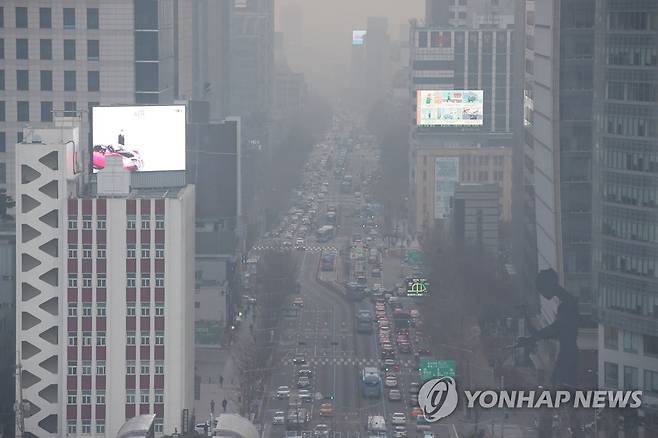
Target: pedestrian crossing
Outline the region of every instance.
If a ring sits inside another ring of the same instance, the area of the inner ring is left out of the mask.
[[[288,251],[292,248],[284,248],[280,245],[270,245],[264,244],[266,245],[257,245],[252,248],[252,251]],[[338,249],[334,246],[308,246],[304,249],[309,252],[338,252]]]
[[[361,367],[368,366],[381,366],[382,361],[377,358],[332,357],[315,357],[311,358],[306,358],[306,365],[326,365],[349,366],[357,366]],[[402,360],[398,362],[401,367],[415,367],[415,360]],[[284,357],[281,361],[283,365],[289,365],[293,364],[293,357]]]

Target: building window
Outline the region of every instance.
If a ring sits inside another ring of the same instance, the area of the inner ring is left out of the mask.
[[[0,152],[5,152],[6,150],[6,133],[2,131],[0,131]]]
[[[106,229],[106,216],[98,216],[97,219],[97,228],[98,230],[102,230]]]
[[[96,421],[96,433],[104,433],[105,431],[105,420],[101,420],[99,419],[97,420]],[[104,404],[105,402],[105,395],[103,390],[102,398],[103,402],[102,403],[98,402],[100,395],[97,394],[97,403],[100,404]]]
[[[0,122],[5,122],[6,120],[6,110],[5,103],[4,101],[0,101]]]
[[[88,61],[99,61],[100,52],[99,45],[99,40],[88,40],[87,43],[87,57]]]
[[[163,215],[156,215],[155,220],[155,228],[158,229],[164,229],[165,222],[164,217]]]
[[[658,337],[653,336],[649,335],[643,335],[644,353],[645,355],[654,357],[658,357]]]
[[[150,287],[150,278],[149,273],[142,273],[141,282],[141,287]]]
[[[96,339],[96,345],[99,346],[105,346],[106,344],[106,333],[104,332],[97,332]]]
[[[155,334],[155,345],[164,345],[164,332],[160,331],[157,331]]]
[[[89,390],[82,390],[81,395],[82,401],[81,403],[85,405],[87,405],[91,404],[91,391]]]
[[[164,283],[165,281],[164,277],[164,273],[156,273],[155,276],[155,287],[164,287]]]
[[[69,434],[76,434],[77,429],[76,425],[77,426],[76,420],[68,420],[67,423],[67,430]]]
[[[639,388],[639,379],[638,368],[629,366],[624,366],[624,390],[635,390]]]
[[[65,101],[64,104],[64,116],[67,117],[76,117],[77,115],[77,106],[76,102],[72,101]]]
[[[148,404],[149,402],[149,394],[146,392],[141,392],[140,395],[140,403],[143,404]]]
[[[90,332],[83,332],[83,346],[91,346],[92,344],[92,333]]]
[[[126,374],[129,375],[135,375],[135,370],[136,364],[135,366],[135,361],[127,361],[126,364]]]
[[[92,246],[90,245],[83,245],[82,248],[82,257],[86,259],[88,259],[92,257]]]
[[[141,316],[149,316],[150,314],[150,304],[148,303],[141,303]]]
[[[92,227],[92,217],[89,215],[83,215],[82,220],[83,225],[83,229],[91,229]]]
[[[17,104],[17,121],[22,122],[29,122],[30,120],[30,113],[29,102],[27,101],[18,101]]]
[[[51,8],[46,7],[43,7],[39,8],[39,18],[40,28],[45,29],[50,29],[52,26],[52,12]]]
[[[126,345],[130,345],[131,346],[135,345],[136,337],[135,332],[134,332],[130,331],[132,332],[127,332],[126,343]]]
[[[68,228],[69,230],[73,230],[77,229],[77,217],[75,216],[69,216],[68,219]]]
[[[162,244],[156,244],[155,249],[155,258],[159,259],[163,259],[164,257],[164,245]]]
[[[127,316],[135,316],[136,314],[136,303],[134,302],[128,302],[127,305]]]
[[[130,404],[134,404],[135,402],[135,390],[127,390],[126,393],[126,403]],[[131,374],[134,374],[134,363],[133,366],[133,373]]]
[[[77,286],[77,274],[75,273],[68,273],[68,287],[71,288],[76,288]]]
[[[73,391],[68,391],[67,394],[67,404],[72,405],[78,404],[77,403],[77,393],[74,389]]]
[[[64,60],[75,60],[76,58],[76,41],[73,39],[65,39],[64,42]]]
[[[136,257],[136,248],[134,244],[131,244],[127,246],[127,258],[130,259],[135,259]]]
[[[68,316],[73,317],[77,316],[77,303],[71,302],[73,303],[68,303]]]
[[[136,229],[136,216],[134,215],[128,215],[127,218],[127,229]]]
[[[97,302],[96,306],[97,310],[97,316],[101,317],[105,317],[106,315],[106,302],[102,301],[104,302]]]
[[[64,29],[74,29],[75,27],[75,8],[63,8],[63,25]]]
[[[105,391],[103,390],[97,390],[96,393],[96,404],[105,404]]]
[[[163,389],[155,389],[154,398],[154,402],[157,403],[161,404],[164,403],[164,393]]]
[[[129,288],[135,288],[136,286],[136,273],[127,273],[127,285],[125,285]]]
[[[149,217],[143,218],[145,217],[142,217],[141,224],[141,228],[146,230],[150,229],[150,219]]]
[[[5,89],[5,71],[4,69],[0,69],[0,91],[4,91]]]
[[[625,331],[623,333],[623,339],[624,343],[623,347],[625,352],[632,353],[637,353],[639,350],[639,334],[631,332]]]
[[[140,340],[140,344],[143,345],[149,345],[150,343],[150,333],[147,331],[142,331],[141,333]]]
[[[83,278],[82,287],[85,288],[91,288],[92,286],[92,274],[90,273],[83,273]]]
[[[99,9],[97,8],[87,8],[87,29],[92,29],[90,30],[99,29]]]
[[[164,375],[164,362],[160,361],[159,361],[155,363],[155,375]]]
[[[0,6],[0,28],[3,28],[4,26],[4,7]]]
[[[106,245],[98,245],[97,248],[97,258],[100,259],[105,259],[106,257]]]
[[[607,388],[618,388],[618,365],[614,363],[604,362],[604,383]]]
[[[52,122],[53,120],[53,102],[51,101],[45,101],[41,102],[41,121],[44,122]]]
[[[158,302],[156,302],[155,305],[155,315],[158,316],[164,316],[164,303]]]
[[[618,350],[618,330],[614,327],[608,326],[604,326],[604,344],[605,348],[614,350]]]
[[[75,361],[69,361],[68,364],[67,368],[67,372],[69,376],[77,375],[77,362]]]
[[[77,259],[78,255],[77,246],[77,244],[69,244],[68,249],[68,258],[71,259]]]
[[[141,251],[141,258],[150,258],[150,248],[147,246],[142,246]],[[148,242],[147,244],[144,245],[148,245]]]
[[[75,332],[71,332],[73,333],[69,333],[68,338],[68,345],[71,346],[77,346],[77,333]]]
[[[64,71],[64,91],[76,91],[76,71]]]
[[[92,304],[90,303],[83,303],[83,311],[82,316],[86,317],[91,316],[92,316]]]
[[[52,40],[48,39],[40,39],[40,59],[43,60],[52,60]]]
[[[102,361],[97,361],[96,368],[96,374],[99,375],[106,375],[106,363],[103,359]]]
[[[51,70],[41,70],[40,73],[40,83],[41,91],[52,91],[53,87],[52,72]]]
[[[91,369],[92,371],[91,361],[83,361],[82,364],[82,374],[85,375],[91,375],[92,373]]]
[[[27,70],[17,70],[16,73],[16,86],[18,91],[28,91],[29,89],[29,71]]]
[[[140,366],[140,374],[143,375],[148,375],[150,372],[150,363],[147,361],[141,361]]]
[[[28,22],[27,7],[16,7],[15,10],[15,22],[16,28],[27,28],[28,26]]]
[[[650,393],[655,396],[658,392],[658,372],[649,370],[644,370],[644,390]]]
[[[161,418],[155,418],[154,427],[154,432],[158,433],[162,433],[164,430],[163,423],[163,419]]]
[[[88,91],[91,92],[96,92],[100,91],[100,72],[98,71],[90,71],[87,73],[88,77]]]

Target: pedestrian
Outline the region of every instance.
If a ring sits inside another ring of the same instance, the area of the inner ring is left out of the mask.
[[[227,409],[228,402],[225,398],[222,402],[222,404],[223,412],[225,413]]]
[[[211,412],[214,416],[215,410],[215,403],[214,398],[213,400],[211,400],[210,404],[211,410]]]
[[[223,387],[223,383],[224,379],[223,376],[220,375],[219,379],[220,385],[220,387]]]

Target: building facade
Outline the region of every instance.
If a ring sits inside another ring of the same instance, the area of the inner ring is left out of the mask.
[[[488,184],[469,183],[465,184],[458,184],[455,189],[454,204],[451,219],[455,240],[461,244],[467,243],[486,250],[491,255],[495,257],[499,249],[500,197],[500,186],[496,184]]]
[[[180,430],[184,410],[192,411],[194,351],[193,347],[194,191],[194,186],[130,188],[130,174],[124,172],[120,159],[115,170],[110,164],[98,174],[97,185],[89,187],[85,196],[79,197],[73,189],[73,176],[68,170],[66,143],[73,132],[68,129],[34,130],[42,143],[18,144],[16,166],[18,187],[17,218],[17,309],[16,340],[22,372],[17,383],[17,392],[25,401],[17,415],[17,430],[39,437],[88,435],[113,438],[126,420],[140,414],[156,414],[155,430],[159,434]]]
[[[8,354],[15,351],[16,302],[15,276],[16,270],[15,263],[16,259],[15,224],[11,221],[4,221],[0,218],[0,350],[7,352],[0,360],[0,401],[0,433],[9,436],[15,432],[14,425],[15,377],[16,354]]]
[[[658,46],[658,6],[655,2],[596,0],[595,98],[594,105],[596,115],[594,141],[596,149],[594,172],[594,266],[593,288],[598,292],[599,340],[599,385],[608,388],[639,388],[644,390],[643,404],[655,409],[658,399],[658,131]],[[655,411],[651,422],[655,430]]]

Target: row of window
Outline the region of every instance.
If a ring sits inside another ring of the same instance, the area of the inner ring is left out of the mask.
[[[620,388],[619,369],[619,365],[611,362],[604,362],[604,383],[607,388]],[[639,376],[639,372],[638,368],[630,366],[623,366],[623,388],[626,390],[635,390],[640,388]],[[658,394],[658,371],[644,370],[644,391],[645,391],[654,395]]]
[[[652,208],[658,207],[658,187],[641,187],[630,185],[626,185],[611,183],[605,183],[603,189],[604,199],[608,202],[634,206],[640,206]]]
[[[80,431],[80,433],[85,434],[91,434],[92,430],[92,424],[91,420],[82,420]],[[67,420],[67,430],[68,434],[75,435],[78,431],[77,424],[77,420]],[[105,434],[105,420],[101,419],[97,419],[95,422],[95,432],[100,434],[101,433]]]
[[[642,66],[654,66],[658,65],[658,49],[655,47],[639,47],[635,46],[621,47],[612,46],[607,48],[607,61],[609,65]]]
[[[608,30],[615,30],[638,31],[645,31],[650,30],[654,31],[658,30],[658,12],[654,11],[649,12],[645,11],[636,11],[630,12],[624,11],[616,12],[617,11],[608,13]]]
[[[630,285],[626,282],[621,284],[611,281],[605,281],[600,287],[601,292],[599,295],[600,305],[603,307],[643,316],[658,318],[658,297],[650,295],[634,292],[630,290]],[[654,353],[658,355],[658,349]]]
[[[658,85],[653,83],[645,82],[634,82],[608,81],[607,86],[607,98],[616,100],[642,102],[655,102],[658,98]]]
[[[92,303],[84,302],[82,304],[82,311],[81,315],[84,317],[91,317],[93,313],[93,308]],[[78,302],[70,302],[68,305],[68,317],[74,317],[78,316]],[[96,302],[96,315],[102,317],[106,316],[106,302]],[[150,316],[150,302],[142,302],[140,305],[140,316]],[[164,303],[160,302],[156,302],[154,305],[154,312],[155,316],[164,316]],[[127,302],[127,316],[136,316],[136,302]]]
[[[623,348],[624,352],[636,354],[642,349],[645,356],[658,357],[658,337],[647,335],[643,335],[636,333],[627,331],[623,331]],[[609,326],[604,326],[604,344],[605,348],[613,350],[619,350],[619,331],[617,328]]]
[[[146,214],[141,214],[140,219],[141,229],[150,229],[152,220],[150,215]],[[92,229],[93,220],[91,215],[82,215],[82,229]],[[155,229],[164,229],[165,225],[165,219],[164,215],[155,215]],[[127,229],[136,229],[137,222],[136,215],[127,215]],[[78,229],[78,221],[77,216],[71,215],[68,219],[68,229],[73,230]],[[105,216],[98,216],[96,220],[97,229],[101,230],[106,228],[107,224]]]
[[[17,38],[15,41],[15,60],[30,60],[30,40],[26,38]],[[65,39],[62,44],[63,60],[78,61],[77,50],[77,42],[73,39]],[[53,39],[39,39],[39,60],[45,61],[49,61],[53,60]],[[87,46],[86,57],[87,61],[99,61],[100,57],[100,44],[99,40],[91,39],[87,41],[86,48]],[[0,59],[5,59],[5,40],[0,38]]]
[[[31,122],[30,109],[30,101],[16,101],[16,121],[21,122]],[[52,101],[42,101],[40,108],[40,122],[53,122],[53,113],[54,109]],[[65,102],[64,107],[64,116],[74,117],[77,113],[76,104],[75,102]],[[0,122],[6,122],[5,101],[0,101]],[[17,141],[22,142],[22,132],[19,132],[20,137]]]
[[[79,255],[79,244],[68,244],[68,259],[77,259]],[[103,244],[96,244],[96,259],[107,259],[107,247]],[[140,250],[141,258],[151,258],[151,252],[150,243],[142,243]],[[91,244],[82,244],[82,258],[87,259],[92,258],[93,252]],[[127,247],[127,253],[126,255],[128,259],[135,259],[137,252],[136,245],[130,243]],[[164,259],[164,244],[155,244],[155,258],[160,259]]]
[[[159,404],[164,403],[164,389],[154,389],[154,403]],[[126,404],[132,404],[136,403],[136,391],[129,388],[126,392]],[[150,396],[149,392],[140,391],[140,395],[139,399],[141,404],[146,404],[150,403]]]
[[[610,114],[605,118],[607,119],[606,132],[613,135],[644,137],[658,137],[658,126],[653,120],[646,118],[628,115],[616,115]]]
[[[30,91],[30,70],[22,69],[16,70],[16,91]],[[53,70],[39,70],[40,91],[53,91]],[[87,91],[92,92],[96,92],[100,91],[100,71],[87,71]],[[76,71],[64,71],[64,84],[63,91],[76,91],[77,87],[77,76]],[[6,90],[5,70],[0,70],[0,90]]]
[[[644,221],[635,219],[605,216],[602,225],[602,231],[604,235],[622,239],[658,243],[658,224],[654,221]]]
[[[140,345],[151,345],[151,340],[150,331],[141,331],[140,334]],[[126,345],[132,346],[136,345],[136,332],[127,332],[126,339]],[[160,331],[156,331],[154,339],[155,341],[155,345],[164,345],[164,332]]]
[[[92,399],[91,390],[82,390],[80,394],[80,398],[81,404],[86,405],[91,404]],[[78,392],[75,390],[68,390],[67,395],[67,405],[76,405],[78,401]],[[104,405],[106,402],[106,394],[105,390],[97,389],[96,392],[96,405]]]
[[[91,273],[83,273],[81,285],[82,288],[93,288],[93,277]],[[151,287],[151,272],[141,272],[140,279],[140,287]],[[107,288],[107,277],[105,273],[96,273],[96,288]],[[137,284],[136,273],[132,272],[126,273],[126,287],[131,288],[135,288]],[[68,288],[77,288],[79,283],[77,273],[68,273]],[[165,277],[164,273],[155,273],[155,279],[154,283],[155,287],[165,287]]]
[[[658,258],[649,256],[612,254],[603,252],[602,257],[602,262],[604,270],[614,271],[634,275],[639,275],[649,277],[658,278]]]
[[[82,346],[92,346],[93,343],[92,338],[92,332],[82,332],[81,342],[82,340]],[[97,331],[96,334],[96,346],[106,346],[106,332]],[[68,346],[78,346],[78,336],[77,332],[69,332],[68,337]],[[83,374],[91,374],[91,369],[90,367],[86,373],[83,366]]]
[[[51,29],[53,25],[53,10],[49,7],[38,7],[39,29]],[[76,8],[61,8],[62,13],[61,18],[64,29],[76,29]],[[99,8],[86,8],[86,29],[93,30],[99,29]],[[14,9],[15,25],[16,28],[28,28],[28,7],[17,7]],[[0,28],[4,27],[4,7],[0,7]]]
[[[606,148],[603,153],[603,162],[606,168],[643,172],[658,173],[658,151],[630,152],[623,150]]]
[[[82,375],[92,375],[92,361],[82,361],[78,367],[78,361],[68,361],[67,372],[69,376],[78,376],[78,369],[80,369]],[[151,363],[147,360],[141,360],[139,370],[141,375],[150,375]],[[153,365],[154,375],[164,375],[164,361],[155,361]],[[136,375],[136,361],[126,361],[126,375]],[[98,361],[96,367],[96,375],[106,375],[106,368],[105,361]]]

